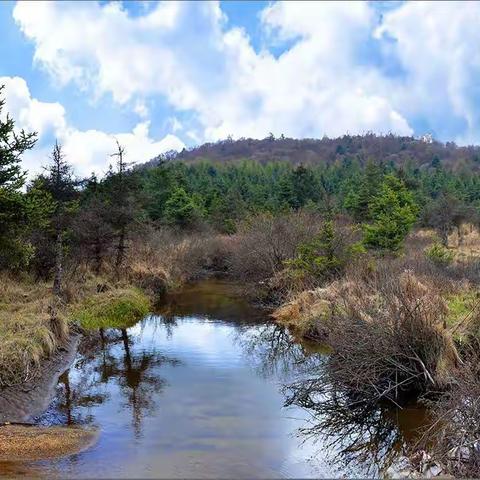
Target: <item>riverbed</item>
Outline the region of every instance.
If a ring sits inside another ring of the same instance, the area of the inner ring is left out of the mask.
[[[243,298],[240,286],[217,280],[208,280],[187,287],[180,292],[170,295],[154,313],[125,329],[94,329],[83,338],[72,365],[60,375],[48,406],[42,414],[36,412],[30,419],[42,425],[87,425],[100,431],[98,442],[87,450],[69,457],[28,463],[10,462],[0,463],[0,475],[12,476],[18,474],[43,477],[116,478],[263,478],[366,476],[379,475],[401,459],[404,447],[414,440],[417,430],[425,421],[425,411],[417,407],[399,409],[379,408],[353,412],[336,405],[320,391],[314,404],[303,402],[304,392],[322,369],[326,353],[322,349],[297,343],[284,328],[272,323],[266,313],[249,305]]]

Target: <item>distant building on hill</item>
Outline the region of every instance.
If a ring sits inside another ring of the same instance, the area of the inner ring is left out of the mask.
[[[420,138],[421,141],[425,143],[433,143],[433,138],[432,134],[428,133],[423,135]]]

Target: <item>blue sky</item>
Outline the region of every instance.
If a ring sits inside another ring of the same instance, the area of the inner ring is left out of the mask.
[[[38,145],[25,158],[25,167],[35,171],[46,161],[53,139],[58,138],[80,175],[105,172],[116,137],[125,145],[131,161],[144,161],[168,149],[179,149],[229,136],[263,138],[271,132],[294,137],[317,137],[370,132],[416,135],[431,133],[439,140],[468,144],[480,142],[480,3],[474,2],[235,2],[86,2],[0,2],[0,84],[4,84],[7,107],[19,126],[39,133]]]

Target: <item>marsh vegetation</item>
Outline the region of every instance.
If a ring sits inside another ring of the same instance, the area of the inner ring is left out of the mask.
[[[0,389],[35,379],[42,363],[63,348],[74,331],[84,334],[83,358],[97,353],[97,332],[103,345],[122,342],[125,357],[108,371],[125,372],[119,386],[138,400],[140,388],[158,393],[165,384],[148,372],[167,359],[132,356],[128,330],[155,308],[166,309],[165,296],[188,283],[206,277],[226,277],[240,285],[245,298],[268,313],[296,339],[328,347],[329,355],[312,354],[322,364],[310,369],[308,382],[298,370],[300,384],[285,387],[287,404],[315,410],[321,417],[318,430],[328,430],[328,411],[344,412],[333,420],[354,428],[356,418],[378,422],[380,409],[388,405],[401,410],[414,403],[427,405],[435,443],[418,441],[405,455],[412,459],[411,467],[425,473],[425,464],[414,463],[421,449],[443,474],[478,475],[478,378],[476,371],[480,323],[480,241],[479,232],[480,182],[477,172],[478,150],[391,136],[342,137],[333,152],[328,138],[322,145],[330,152],[320,162],[321,145],[311,162],[247,158],[221,162],[217,156],[192,158],[193,152],[159,157],[149,164],[133,166],[127,162],[128,154],[118,142],[112,146],[112,166],[103,178],[77,179],[61,145],[56,142],[41,174],[28,177],[21,167],[22,155],[35,146],[35,133],[18,132],[9,116],[0,124]],[[149,402],[143,389],[132,420],[138,423]],[[207,152],[234,148],[230,141],[200,150]],[[277,152],[287,140],[268,138],[271,151]],[[380,440],[390,438],[387,430],[378,432]],[[164,319],[175,321],[164,309]],[[100,396],[88,401],[102,403]]]

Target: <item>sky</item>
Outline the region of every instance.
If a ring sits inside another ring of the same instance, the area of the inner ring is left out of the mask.
[[[480,144],[480,2],[264,2],[260,1],[158,2],[149,1],[127,2],[7,2],[0,2],[0,82],[6,102],[2,116],[9,112],[19,128],[38,132],[38,145],[24,156],[24,167],[35,173],[47,162],[53,142],[58,139],[78,175],[101,174],[108,170],[116,138],[125,147],[128,161],[143,162],[171,149],[179,150],[230,136],[260,138],[272,134],[299,138],[371,133],[419,136],[430,132],[439,141],[454,141],[458,144]]]

